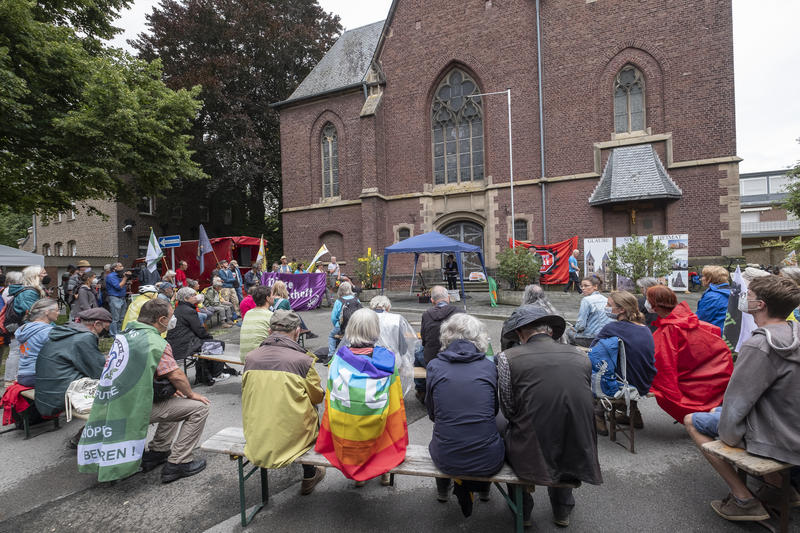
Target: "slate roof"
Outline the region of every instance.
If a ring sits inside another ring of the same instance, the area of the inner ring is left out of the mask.
[[[337,90],[355,86],[361,83],[367,74],[384,26],[384,20],[344,32],[306,78],[301,83],[288,99],[275,105],[283,105],[302,100]]]
[[[600,180],[589,200],[590,205],[596,206],[621,202],[654,199],[676,199],[682,197],[682,191],[669,176],[653,147],[649,144],[616,147],[609,158]]]

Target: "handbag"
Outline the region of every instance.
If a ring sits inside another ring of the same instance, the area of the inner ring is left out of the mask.
[[[71,421],[73,412],[80,414],[88,414],[92,408],[96,390],[99,383],[99,379],[85,377],[72,381],[65,392],[65,411],[67,422]]]
[[[166,400],[174,396],[177,391],[176,387],[171,382],[167,377],[154,377],[153,384],[153,398],[154,402]]]

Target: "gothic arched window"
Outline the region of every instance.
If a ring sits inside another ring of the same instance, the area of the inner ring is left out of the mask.
[[[433,100],[431,117],[432,123],[433,166],[434,184],[457,183],[484,179],[483,113],[480,92],[474,80],[462,70],[454,69],[446,76],[437,89]]]
[[[335,126],[331,123],[327,123],[323,129],[321,135],[322,170],[323,198],[329,198],[339,196],[339,176],[338,153],[338,136]]]
[[[614,111],[615,133],[625,133],[645,130],[645,101],[644,78],[640,71],[633,66],[629,64],[622,68],[615,79],[614,90]]]

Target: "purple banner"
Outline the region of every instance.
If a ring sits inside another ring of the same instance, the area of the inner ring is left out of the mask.
[[[270,288],[277,280],[283,281],[286,285],[289,293],[290,304],[293,310],[298,311],[312,310],[319,307],[325,294],[326,282],[326,273],[291,274],[269,272],[262,275],[261,284]]]

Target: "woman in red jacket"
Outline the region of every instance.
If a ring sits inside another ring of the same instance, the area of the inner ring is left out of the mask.
[[[678,304],[676,294],[666,286],[656,286],[647,289],[646,304],[648,311],[657,313],[659,317],[655,322],[657,329],[654,334],[656,375],[651,387],[659,406],[680,423],[688,413],[701,411],[706,412],[721,404],[733,369],[731,353],[726,343],[720,338],[718,328],[698,319],[685,302]]]

